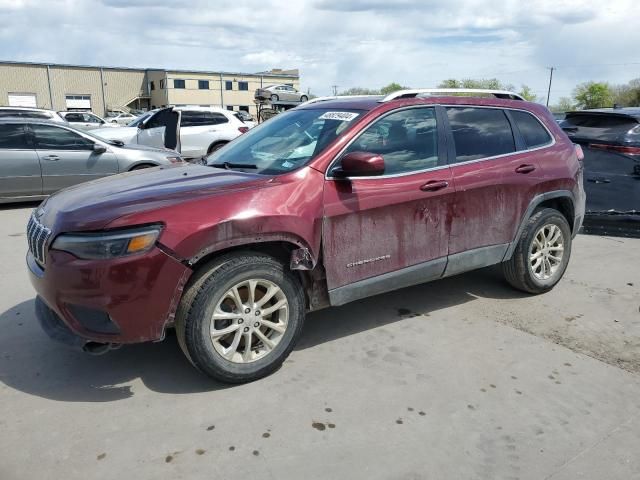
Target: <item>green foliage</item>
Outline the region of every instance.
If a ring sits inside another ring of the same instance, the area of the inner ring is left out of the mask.
[[[366,88],[358,87],[354,87],[338,93],[338,95],[342,96],[344,95],[348,96],[355,95],[379,95],[381,91]]]
[[[562,113],[574,110],[576,109],[576,105],[573,102],[571,98],[567,97],[561,97],[558,102],[558,103],[554,105],[550,105],[550,110],[555,113]]]
[[[631,80],[627,85],[619,85],[612,87],[613,93],[613,103],[624,107],[633,106],[640,106],[640,78]]]
[[[591,81],[580,84],[576,87],[573,93],[573,96],[576,102],[576,106],[581,109],[587,109],[609,107],[613,106],[613,100],[614,96],[611,88],[607,82],[595,82]]]
[[[510,84],[504,84],[495,78],[489,79],[472,79],[468,78],[463,80],[450,79],[445,80],[438,85],[438,88],[462,88],[483,89],[506,90],[514,90],[514,86]]]
[[[404,87],[399,84],[395,82],[393,82],[385,86],[380,89],[380,93],[384,95],[387,95],[396,91],[408,88],[409,87]]]
[[[536,94],[532,91],[530,87],[524,84],[520,86],[522,87],[518,93],[526,100],[531,102],[535,102],[539,100]]]

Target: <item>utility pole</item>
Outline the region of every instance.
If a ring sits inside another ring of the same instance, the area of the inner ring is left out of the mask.
[[[549,107],[550,95],[552,83],[554,69],[553,65],[552,67],[548,67],[549,71],[550,69],[550,74],[548,88],[548,93],[547,97],[546,106]]]
[[[334,96],[337,96],[337,91],[338,85],[332,85],[333,93]]]

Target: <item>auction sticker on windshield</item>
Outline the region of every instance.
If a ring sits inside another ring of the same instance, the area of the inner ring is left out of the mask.
[[[336,120],[350,122],[359,115],[358,113],[348,112],[327,112],[319,117],[319,119],[328,120]]]

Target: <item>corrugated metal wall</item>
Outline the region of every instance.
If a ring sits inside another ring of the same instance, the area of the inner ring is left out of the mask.
[[[4,106],[8,105],[8,95],[11,93],[30,93],[36,95],[37,106],[41,108],[51,108],[51,104],[49,96],[46,67],[38,65],[14,65],[0,64],[0,105]]]

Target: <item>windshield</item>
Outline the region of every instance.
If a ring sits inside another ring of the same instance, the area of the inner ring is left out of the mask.
[[[285,173],[301,167],[323,151],[335,138],[345,131],[354,120],[362,114],[362,110],[342,109],[335,111],[324,109],[304,109],[285,112],[274,117],[239,137],[227,146],[207,157],[206,163],[211,166],[235,169],[250,169],[260,174],[273,175]]]
[[[152,111],[144,114],[134,120],[128,124],[126,125],[129,127],[139,127],[146,119],[152,115],[156,111]]]

